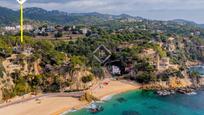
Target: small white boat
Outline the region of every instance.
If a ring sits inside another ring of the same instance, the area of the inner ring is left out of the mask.
[[[94,103],[93,103],[88,107],[90,112],[92,113],[96,113],[100,112],[104,110],[103,107]]]

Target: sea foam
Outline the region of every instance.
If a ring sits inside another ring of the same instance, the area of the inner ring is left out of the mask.
[[[114,95],[114,94],[106,96],[105,96],[100,100],[105,101],[111,100]]]

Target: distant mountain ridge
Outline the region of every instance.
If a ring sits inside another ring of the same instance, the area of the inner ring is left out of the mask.
[[[25,19],[37,21],[50,22],[50,23],[63,24],[71,23],[76,24],[84,23],[88,24],[92,24],[109,20],[121,19],[125,19],[132,18],[137,19],[140,17],[133,17],[126,14],[117,15],[103,14],[95,12],[87,13],[71,13],[63,12],[56,10],[48,11],[44,9],[40,8],[33,7],[29,8],[26,8],[24,9],[24,13]],[[7,8],[1,7],[0,8],[0,13],[4,15],[0,15],[0,25],[6,25],[16,23],[18,23],[19,19],[18,20],[19,15],[19,11],[15,11]]]
[[[197,24],[195,22],[182,19],[175,19],[170,21],[176,22],[182,24]]]
[[[204,28],[204,24],[202,24],[198,25],[202,28]]]
[[[0,25],[3,24],[10,24],[18,21],[18,18],[19,14],[17,12],[7,8],[1,7],[0,8]]]
[[[24,9],[24,13],[25,19],[36,21],[53,23],[56,24],[94,24],[99,23],[110,20],[115,20],[119,19],[123,20],[127,19],[140,20],[145,20],[144,18],[140,17],[136,17],[125,14],[118,15],[104,14],[99,13],[95,12],[85,13],[69,13],[56,10],[48,11],[44,9],[35,7],[30,7],[32,8],[26,8]],[[2,7],[0,7],[0,25],[11,25],[19,22],[19,11],[15,11],[8,8]],[[197,24],[194,22],[181,19],[180,19],[171,20],[171,21],[179,24],[186,24],[195,25],[204,28],[204,24],[201,25]]]
[[[184,25],[182,24],[188,25],[192,25],[197,26],[201,28],[204,28],[204,24],[198,24],[192,21],[187,20],[183,19],[176,19],[172,20],[169,20],[175,22],[179,24],[180,24]]]

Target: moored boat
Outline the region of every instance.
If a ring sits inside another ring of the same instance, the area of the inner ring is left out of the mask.
[[[89,111],[92,113],[97,113],[103,111],[105,109],[103,107],[94,103],[92,103],[89,108]]]

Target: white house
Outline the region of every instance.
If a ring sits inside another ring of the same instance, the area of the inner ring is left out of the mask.
[[[88,28],[83,28],[79,30],[83,33],[81,34],[87,34],[88,30]]]
[[[31,25],[24,25],[23,28],[25,30],[30,31],[28,30],[33,30],[33,26]],[[20,25],[17,25],[16,28],[18,30],[20,30]]]
[[[112,69],[112,74],[115,75],[120,75],[121,73],[121,71],[119,67],[118,66],[114,66],[113,64]]]
[[[33,30],[33,26],[31,25],[24,25],[24,30],[29,30],[27,31],[32,30]]]
[[[12,26],[6,26],[4,29],[7,31],[15,31],[16,29],[16,27]]]

